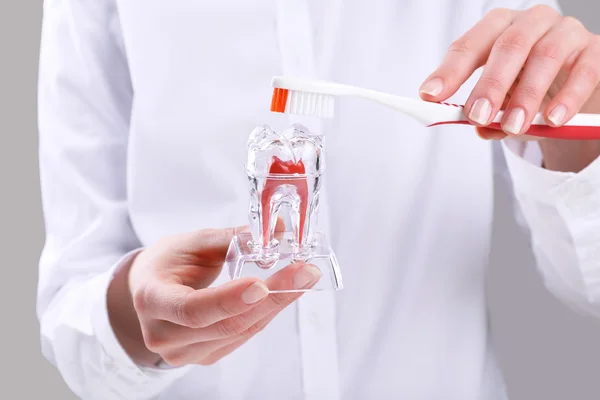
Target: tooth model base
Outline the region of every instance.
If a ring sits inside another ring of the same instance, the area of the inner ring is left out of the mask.
[[[312,291],[339,290],[343,288],[342,280],[337,259],[324,235],[320,232],[315,232],[311,245],[303,252],[299,252],[294,243],[295,239],[295,232],[283,232],[274,234],[278,245],[272,249],[252,248],[252,237],[250,233],[243,233],[235,236],[230,244],[227,255],[225,265],[232,280],[248,277],[257,277],[262,280],[266,280],[271,276],[294,262],[310,263],[320,269],[322,276],[318,283],[310,289],[299,290],[275,288],[270,288],[270,292],[299,292]]]

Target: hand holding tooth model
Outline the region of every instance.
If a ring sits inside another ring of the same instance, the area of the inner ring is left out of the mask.
[[[292,292],[296,289],[305,290],[318,283],[321,273],[315,266],[302,263],[294,263],[279,271],[263,281],[255,277],[246,277],[220,285],[212,289],[200,290],[209,287],[218,276],[229,244],[233,236],[243,234],[247,227],[232,229],[208,229],[168,237],[137,255],[127,276],[118,274],[108,293],[108,306],[116,310],[111,316],[111,322],[119,339],[130,356],[139,364],[151,366],[163,361],[174,366],[189,364],[209,365],[229,354],[262,330],[284,309],[299,297],[301,293],[268,293],[273,292]],[[122,293],[131,293],[133,304],[122,302]]]
[[[109,292],[109,306],[120,311],[111,316],[116,332],[130,356],[142,365],[154,365],[163,361],[174,366],[189,364],[212,364],[239,347],[263,329],[284,309],[308,290],[341,289],[341,278],[335,257],[323,235],[315,230],[319,193],[325,165],[322,139],[297,124],[279,134],[265,126],[258,127],[249,135],[246,171],[249,180],[251,205],[249,211],[250,226],[233,229],[209,229],[168,237],[136,256],[128,275],[118,274]],[[224,259],[233,280],[210,290],[195,290],[209,287],[218,276]],[[293,231],[285,232],[282,218],[278,218],[281,209],[288,209]],[[119,293],[131,292],[133,304],[122,306]]]

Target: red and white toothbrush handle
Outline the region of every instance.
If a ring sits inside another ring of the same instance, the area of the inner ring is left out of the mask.
[[[524,134],[543,138],[558,139],[583,140],[600,140],[600,114],[576,114],[574,117],[561,127],[552,127],[547,124],[542,113],[538,113],[529,128]],[[504,115],[504,111],[500,111],[492,122],[486,128],[502,130],[500,123]],[[471,124],[465,119],[453,121],[443,121],[435,123],[429,126],[449,124]],[[446,103],[440,103],[448,106],[457,107],[464,107],[459,105]]]

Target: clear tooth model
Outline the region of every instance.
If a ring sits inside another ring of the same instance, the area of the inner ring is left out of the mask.
[[[257,276],[263,280],[293,262],[306,262],[317,266],[324,275],[317,284],[309,290],[337,290],[342,288],[341,276],[336,258],[328,243],[324,234],[315,230],[318,214],[319,193],[325,168],[324,146],[321,136],[311,133],[303,126],[295,124],[281,133],[277,133],[267,126],[260,126],[254,129],[248,140],[246,168],[250,189],[250,206],[249,211],[250,233],[241,233],[235,236],[230,245],[226,261],[231,280],[247,276]],[[291,230],[276,231],[278,217],[286,217],[286,211]],[[277,290],[281,291],[299,291],[297,290]]]

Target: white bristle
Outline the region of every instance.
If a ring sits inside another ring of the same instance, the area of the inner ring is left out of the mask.
[[[287,102],[285,110],[286,113],[303,116],[312,116],[324,118],[333,118],[335,109],[335,96],[331,95],[290,90],[288,94]]]

